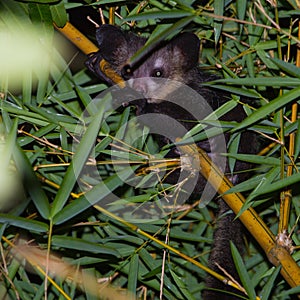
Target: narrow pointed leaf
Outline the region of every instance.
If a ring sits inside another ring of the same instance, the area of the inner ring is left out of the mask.
[[[11,225],[31,231],[31,230],[35,232],[47,232],[48,230],[48,225],[44,223],[34,220],[32,220],[20,217],[14,216],[7,214],[0,213],[0,223],[4,224],[6,223],[10,225]]]
[[[127,287],[130,293],[134,294],[136,293],[138,276],[139,266],[139,256],[136,252],[131,258],[129,264],[130,264],[129,268],[128,281],[128,285]]]
[[[264,285],[261,296],[261,299],[270,299],[270,297],[271,293],[274,288],[275,284],[275,280],[276,280],[279,274],[280,270],[280,266],[279,266],[275,269],[274,269],[272,274],[268,279],[267,283]]]
[[[132,169],[128,170],[129,169],[125,169],[109,177],[94,187],[83,196],[75,200],[57,213],[53,219],[54,224],[58,225],[76,216],[91,206],[97,203],[101,204],[101,200],[105,199],[106,196],[113,192],[116,188],[120,186],[124,183],[124,179],[132,174]]]
[[[234,262],[239,275],[243,286],[245,289],[249,298],[249,299],[254,300],[256,299],[256,295],[255,290],[252,283],[251,279],[248,274],[247,270],[245,266],[242,258],[240,254],[235,245],[231,242],[230,245]]]
[[[300,87],[298,87],[273,100],[264,106],[261,107],[255,111],[237,126],[233,131],[234,132],[253,124],[254,123],[258,121],[277,110],[291,102],[294,101],[299,98],[300,91]]]
[[[65,6],[64,5],[63,1],[61,1],[57,4],[53,5],[50,6],[50,9],[52,17],[53,20],[58,27],[63,27],[66,23],[68,20],[68,18]]]
[[[104,112],[104,109],[99,109],[99,112],[95,115],[93,120],[87,129],[78,147],[71,163],[65,175],[62,183],[53,203],[51,214],[52,217],[56,215],[63,207],[67,201],[74,186],[76,182],[77,178],[85,164],[88,157],[95,144],[95,141],[99,131],[101,125]]]
[[[66,249],[82,250],[94,253],[100,254],[106,254],[115,256],[119,257],[119,253],[114,249],[106,246],[102,244],[90,242],[79,238],[76,238],[64,236],[53,236],[52,239],[52,243],[54,246],[68,248]]]

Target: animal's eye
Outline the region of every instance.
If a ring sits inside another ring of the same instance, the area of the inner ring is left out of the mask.
[[[130,65],[127,65],[123,67],[121,71],[122,78],[123,77],[126,81],[126,79],[130,79],[133,75],[132,69],[131,69]]]
[[[161,69],[154,69],[152,73],[152,77],[157,77],[158,78],[163,77],[163,70]]]

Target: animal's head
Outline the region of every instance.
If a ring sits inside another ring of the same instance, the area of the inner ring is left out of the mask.
[[[121,76],[124,80],[128,80],[128,85],[140,93],[151,102],[160,102],[165,95],[173,91],[177,87],[166,83],[161,78],[171,80],[175,86],[177,81],[183,83],[189,84],[195,75],[195,70],[198,64],[199,44],[199,40],[196,35],[189,33],[182,33],[166,43],[160,44],[144,56],[136,63],[132,65],[129,59],[146,43],[146,39],[129,32],[125,32],[115,26],[107,25],[103,25],[97,29],[96,36],[99,47],[99,51],[88,60],[87,66],[102,79],[111,85],[115,83],[113,80],[103,73],[99,67],[99,62],[103,59],[109,63],[115,72]]]

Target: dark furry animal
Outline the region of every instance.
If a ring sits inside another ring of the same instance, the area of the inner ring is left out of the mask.
[[[183,83],[199,93],[214,111],[227,101],[230,95],[215,91],[203,86],[205,82],[216,78],[212,75],[201,72],[198,66],[199,40],[196,35],[189,33],[182,33],[167,43],[161,43],[134,64],[130,64],[130,58],[145,44],[146,40],[134,34],[123,31],[116,27],[109,25],[104,25],[97,29],[96,35],[100,50],[96,53],[92,54],[87,62],[87,67],[99,77],[110,85],[115,83],[100,70],[99,63],[103,58],[110,64],[114,71],[131,84],[132,88],[143,94],[143,99],[134,103],[137,107],[138,114],[156,113],[165,114],[178,121],[189,131],[195,124],[195,118],[190,111],[183,109],[191,104],[176,88],[160,82],[158,78],[165,78]],[[236,279],[238,276],[232,258],[229,244],[231,240],[242,252],[242,225],[238,220],[234,220],[234,215],[228,207],[222,200],[218,200],[219,208],[217,226],[214,235],[214,242],[208,265],[216,271],[220,272],[215,263],[217,263]],[[247,170],[250,166],[245,162],[237,161],[234,172],[239,171],[239,173],[230,177],[234,184],[241,182],[247,178],[247,172],[240,172]],[[238,106],[222,117],[222,120],[240,122],[245,116],[242,106]],[[207,289],[202,295],[205,300],[215,299],[219,296],[224,300],[240,299],[228,294]],[[254,150],[248,140],[253,138],[247,132],[242,134],[239,151],[241,153],[253,153]],[[217,150],[218,143],[216,139],[209,142],[205,141],[199,142],[199,146],[204,149],[212,156]],[[227,287],[221,282],[209,276],[206,282],[207,287],[211,288],[236,292]],[[191,197],[199,198],[206,181],[200,176]],[[170,101],[163,101],[166,96],[179,99],[179,106]],[[159,139],[161,147],[167,143],[169,139]],[[178,155],[178,149],[168,154],[174,156]],[[229,141],[230,135],[225,133],[225,142]],[[142,81],[129,81],[137,78],[146,78]],[[225,172],[230,172],[227,165]],[[147,125],[152,126],[151,122]]]

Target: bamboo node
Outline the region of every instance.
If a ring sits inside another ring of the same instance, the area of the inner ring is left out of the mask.
[[[287,230],[282,231],[284,232],[279,233],[276,237],[276,244],[281,247],[285,248],[291,255],[294,249],[292,240],[290,236],[287,231]]]

